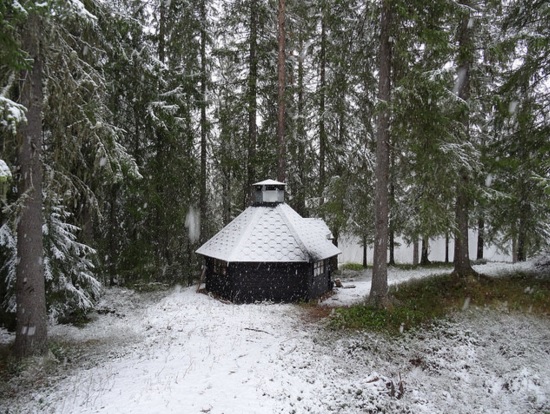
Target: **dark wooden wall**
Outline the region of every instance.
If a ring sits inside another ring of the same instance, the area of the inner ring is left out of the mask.
[[[252,303],[258,301],[289,302],[295,302],[313,299],[323,295],[331,288],[329,259],[325,260],[325,269],[322,274],[314,276],[313,263],[269,263],[239,262],[229,263],[225,272],[220,270],[220,265],[219,261],[206,257],[206,289],[210,292],[237,303]]]
[[[230,263],[230,272],[235,282],[233,296],[234,301],[240,303],[248,303],[267,300],[275,302],[294,302],[307,299],[308,295],[308,276],[311,271],[311,265],[308,263]]]
[[[331,282],[330,277],[331,273],[330,268],[330,259],[326,259],[324,262],[324,270],[322,274],[316,275],[312,273],[311,278],[309,289],[309,299],[313,299],[317,298],[321,296],[331,289]]]

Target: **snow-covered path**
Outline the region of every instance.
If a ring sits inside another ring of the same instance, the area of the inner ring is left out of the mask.
[[[295,305],[273,304],[235,305],[223,303],[191,289],[175,289],[162,297],[142,303],[143,296],[123,289],[109,291],[104,304],[117,310],[81,328],[57,326],[51,328],[51,338],[85,349],[89,354],[77,368],[51,386],[21,397],[4,407],[0,396],[0,412],[45,413],[314,413],[403,412],[426,413],[448,412],[461,413],[521,413],[550,412],[550,321],[527,316],[477,309],[468,310],[433,328],[391,340],[377,334],[328,332],[319,324],[305,321],[305,308]],[[344,285],[354,284],[355,288],[339,290],[325,305],[346,304],[362,299],[370,287],[369,273],[352,280],[344,279]],[[406,272],[391,269],[390,283],[428,275],[427,271]],[[479,270],[494,274],[501,270],[492,265]],[[405,393],[400,395],[400,382]]]
[[[57,413],[94,412],[117,413],[173,413],[274,412],[277,404],[276,396],[284,392],[286,385],[280,355],[286,341],[303,341],[308,334],[299,328],[301,323],[293,306],[266,304],[237,306],[220,302],[205,295],[195,293],[194,289],[177,289],[168,296],[138,315],[127,316],[121,320],[115,315],[109,329],[116,331],[133,330],[134,343],[120,344],[119,357],[115,348],[112,358],[61,383],[48,395],[39,396],[44,402],[40,409]],[[63,335],[64,326],[52,335]],[[97,325],[106,324],[102,319]],[[89,327],[92,336],[94,328]]]

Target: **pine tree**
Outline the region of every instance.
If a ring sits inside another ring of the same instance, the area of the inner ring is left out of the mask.
[[[503,6],[502,39],[493,52],[499,62],[497,78],[499,87],[495,96],[494,136],[489,145],[487,159],[488,171],[487,180],[488,188],[486,192],[492,197],[487,204],[488,222],[487,237],[505,250],[510,240],[512,245],[511,252],[514,260],[523,260],[548,246],[549,216],[548,194],[545,190],[548,182],[549,161],[547,88],[544,84],[545,70],[549,64],[548,52],[550,45],[547,38],[549,18],[546,3],[541,1],[529,2],[518,0]]]

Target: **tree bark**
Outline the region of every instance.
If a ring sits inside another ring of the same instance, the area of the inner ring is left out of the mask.
[[[450,239],[448,231],[445,235],[445,263],[449,263],[449,247]]]
[[[201,138],[200,145],[200,193],[199,197],[200,211],[200,244],[205,243],[208,204],[207,203],[207,135],[208,129],[206,112],[207,106],[207,80],[206,57],[206,40],[207,35],[206,30],[206,0],[201,0],[200,5],[200,16],[201,20],[200,39],[200,52],[201,90],[200,113],[200,134]]]
[[[389,251],[389,258],[388,265],[393,266],[395,265],[395,240],[394,231],[390,220],[389,229],[389,237],[388,235],[389,241],[389,247],[388,245]]]
[[[322,11],[321,22],[320,66],[320,72],[319,87],[320,91],[319,102],[319,186],[320,204],[324,204],[324,200],[323,195],[326,184],[326,168],[325,164],[327,139],[325,124],[325,104],[326,82],[326,46],[327,40],[325,22],[325,11],[323,7]]]
[[[469,206],[470,202],[468,192],[470,178],[467,170],[462,167],[457,182],[457,193],[455,207],[455,218],[456,222],[455,241],[454,274],[459,277],[465,277],[475,274],[471,266],[469,258],[468,233]],[[457,89],[457,93],[460,100],[468,104],[470,97],[470,72],[473,61],[473,47],[472,30],[469,12],[464,12],[460,25],[458,36],[458,55],[457,60],[458,64]],[[465,107],[461,116],[461,121],[463,128],[463,140],[470,140],[469,125],[469,109]],[[470,10],[470,2],[467,0],[461,2],[465,9]]]
[[[257,75],[258,69],[257,46],[258,14],[258,5],[257,0],[250,0],[250,25],[249,54],[248,63],[249,67],[248,86],[248,135],[247,168],[247,177],[246,188],[244,189],[245,197],[245,207],[250,204],[254,197],[252,186],[256,179],[256,157],[257,135],[257,125],[256,121],[257,113]]]
[[[418,265],[419,261],[419,245],[418,238],[415,238],[414,242],[413,243],[413,265]]]
[[[363,240],[362,246],[363,250],[362,261],[363,267],[367,268],[367,239],[364,235]]]
[[[42,232],[43,220],[42,205],[42,192],[43,168],[41,157],[42,149],[42,107],[43,103],[42,82],[42,63],[40,41],[41,32],[40,28],[41,22],[37,15],[31,14],[22,40],[23,46],[33,60],[32,69],[21,72],[21,102],[27,109],[27,124],[21,127],[19,133],[20,150],[19,155],[20,176],[19,183],[19,194],[22,199],[22,207],[17,229],[16,301],[17,305],[16,324],[16,333],[14,352],[19,357],[44,354],[47,350],[47,315],[45,297],[45,282],[43,260],[43,237]]]
[[[376,166],[375,171],[376,178],[375,193],[375,235],[372,286],[368,301],[372,305],[385,308],[388,304],[387,259],[389,213],[389,197],[388,193],[389,173],[389,147],[390,135],[389,131],[390,117],[390,74],[391,62],[390,27],[391,13],[389,0],[384,0],[382,5],[379,62],[379,85],[378,98],[382,106],[378,115],[377,122]]]
[[[304,51],[303,50],[304,45],[302,40],[300,40],[300,56],[298,60],[298,90],[297,109],[298,113],[297,128],[297,143],[299,160],[304,160],[306,152],[305,149],[305,144],[307,137],[305,123],[305,117],[304,80],[305,72],[303,58]],[[306,172],[306,168],[303,162],[299,162],[298,169],[299,183],[297,187],[299,188],[294,188],[296,209],[301,216],[306,217],[306,194],[305,190]]]
[[[466,176],[463,176],[461,182],[458,186],[458,191],[456,203],[455,213],[457,228],[455,236],[454,263],[454,267],[453,274],[460,277],[466,277],[475,274],[474,270],[472,269],[469,257],[468,238],[468,206],[469,202],[466,188],[468,179]]]
[[[286,74],[285,39],[286,34],[285,29],[285,0],[278,0],[278,119],[277,126],[278,148],[278,167],[277,172],[278,181],[285,182],[286,178],[286,152],[285,129],[285,104]]]
[[[113,287],[115,284],[115,276],[117,272],[117,267],[118,245],[115,233],[119,227],[117,217],[117,201],[119,184],[113,184],[110,189],[109,196],[110,200],[109,213],[109,219],[108,240],[109,252],[107,264],[107,268],[109,269],[109,286]]]
[[[429,259],[429,238],[425,236],[422,239],[422,245],[421,243],[422,248],[421,261],[420,260],[421,265],[428,265],[431,263]]]
[[[477,257],[476,255],[477,260],[480,260],[484,258],[484,232],[485,222],[483,218],[479,216],[478,222],[478,226],[477,245]]]
[[[389,220],[389,260],[388,264],[391,266],[395,266],[395,232],[394,227],[393,220],[390,213],[387,213],[390,215]],[[391,179],[389,185],[390,189],[390,193],[389,205],[388,207],[390,211],[395,204],[395,188]],[[393,161],[390,153],[390,169],[394,168],[393,167]]]
[[[526,261],[527,257],[527,246],[526,239],[527,241],[526,226],[526,215],[528,208],[526,207],[520,215],[517,242],[517,252],[515,256],[517,262],[521,262]]]
[[[514,235],[512,238],[512,259],[513,263],[519,262],[518,261],[518,247],[517,249],[518,243],[518,238]]]
[[[159,0],[159,22],[158,45],[158,56],[160,62],[165,63],[165,53],[166,23],[165,25],[166,19],[166,0]]]

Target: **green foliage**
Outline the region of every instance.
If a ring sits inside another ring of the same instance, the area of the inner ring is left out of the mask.
[[[460,279],[450,275],[435,276],[420,280],[415,280],[390,288],[390,295],[394,298],[392,306],[386,309],[376,309],[362,305],[355,305],[348,308],[338,308],[330,326],[336,329],[364,329],[388,333],[393,335],[448,316],[454,312],[466,309],[470,306],[486,307],[532,313],[550,316],[550,279],[541,277],[536,274],[514,273],[506,276],[491,278],[483,276],[478,278]]]

